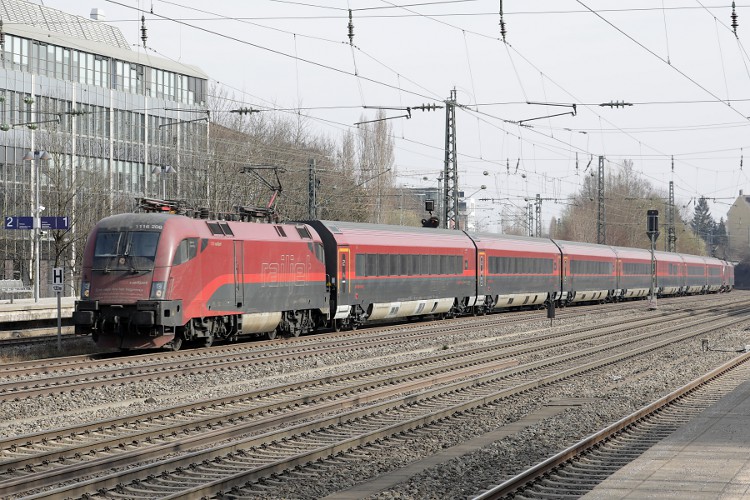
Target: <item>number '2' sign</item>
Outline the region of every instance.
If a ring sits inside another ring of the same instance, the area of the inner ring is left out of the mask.
[[[33,229],[33,217],[27,216],[18,217],[14,216],[6,216],[4,226],[5,229]]]

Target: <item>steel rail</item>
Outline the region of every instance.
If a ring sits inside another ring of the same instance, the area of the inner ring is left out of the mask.
[[[708,384],[718,378],[750,360],[750,353],[744,353],[648,405],[638,410],[597,432],[589,436],[542,462],[473,498],[473,500],[488,500],[506,497],[522,489],[563,464],[570,461],[645,419],[663,410],[697,389]]]
[[[486,384],[497,379],[499,375],[490,375],[386,402],[312,422],[307,422],[290,427],[284,431],[287,441],[291,435],[307,436],[311,433],[318,433],[332,425],[340,426],[399,408],[407,401],[414,404],[422,402],[428,403],[428,412],[367,432],[357,434],[324,446],[307,450],[285,458],[283,467],[290,467],[379,439],[445,419],[457,412],[462,412],[561,380],[613,363],[699,335],[714,329],[745,321],[744,317],[734,317],[716,324],[716,318],[707,319],[713,323],[697,331],[691,331],[602,359],[584,363],[576,362],[573,367],[534,379],[525,381],[513,387],[487,393],[470,399],[448,404],[447,409],[429,410],[432,400],[440,394],[457,394],[466,391],[468,387],[479,386],[486,392]],[[269,451],[269,441],[277,442],[281,438],[277,432],[238,440],[232,439],[231,443],[208,450],[197,452],[117,473],[113,475],[35,495],[31,498],[46,498],[50,496],[80,494],[101,488],[111,488],[133,480],[140,480],[139,489],[145,487],[142,477],[178,470],[182,467],[196,467],[196,463],[214,460],[229,453],[235,453],[239,450],[262,446]],[[251,479],[275,472],[282,466],[277,459],[249,473],[246,471],[185,491],[180,494],[199,496],[215,492],[217,488],[237,486]],[[566,361],[580,360],[584,351],[541,360],[537,366],[549,366]],[[665,328],[661,331],[614,343],[622,346],[635,343],[675,330],[675,328]],[[529,365],[505,371],[515,371],[519,374],[527,373],[530,369]],[[181,443],[178,449],[187,449],[188,443]],[[676,330],[683,330],[691,326],[681,325]],[[585,351],[593,352],[592,348]]]
[[[119,363],[109,360],[95,362],[96,366],[103,366],[103,370],[98,371],[57,375],[59,366],[55,366],[51,373],[42,372],[48,378],[36,378],[0,383],[0,402],[65,392],[87,388],[157,379],[183,373],[187,370],[221,370],[233,367],[242,367],[254,363],[266,363],[279,360],[287,360],[291,357],[303,358],[336,352],[351,352],[367,348],[374,343],[386,340],[392,345],[398,343],[405,343],[445,334],[445,329],[454,334],[475,329],[476,325],[472,323],[467,325],[454,325],[427,332],[419,331],[410,334],[367,336],[360,336],[349,339],[345,342],[332,339],[305,344],[302,348],[294,347],[283,347],[276,349],[245,352],[228,357],[222,352],[203,351],[203,357],[196,354],[190,354],[191,363],[181,357],[174,361],[168,356],[166,362],[155,364],[162,357],[148,358],[149,364],[142,367],[131,367],[128,358],[121,360],[125,367],[111,367]],[[692,311],[686,312],[677,311],[660,314],[660,316],[677,316],[696,313]],[[713,307],[706,307],[705,310],[712,311]],[[206,356],[207,352],[211,352],[211,356]],[[621,321],[614,324],[622,325]]]
[[[366,379],[375,379],[379,385],[397,384],[399,375],[382,378],[385,374],[417,367],[423,368],[418,372],[399,376],[412,378],[431,375],[433,382],[439,373],[462,369],[470,365],[474,366],[491,363],[545,349],[551,349],[572,343],[602,338],[604,334],[615,334],[639,325],[648,326],[654,320],[639,320],[624,327],[619,323],[614,327],[600,326],[593,332],[588,328],[539,336],[529,339],[502,342],[378,368],[365,370],[338,377],[326,377],[322,379],[259,390],[245,395],[239,401],[236,396],[202,401],[178,407],[98,422],[84,426],[73,427],[0,440],[0,447],[9,457],[0,461],[0,467],[15,470],[36,465],[41,461],[50,462],[63,461],[67,455],[85,456],[127,445],[134,442],[154,439],[165,431],[161,428],[135,432],[130,429],[146,421],[150,428],[163,421],[165,426],[179,415],[196,412],[205,413],[208,407],[216,416],[196,419],[184,424],[176,423],[168,429],[172,434],[188,431],[192,426],[209,426],[226,419],[243,418],[236,413],[247,413],[247,409],[232,414],[229,410],[221,412],[217,409],[226,405],[241,405],[245,402],[271,395],[275,397],[294,391],[299,391],[306,387],[316,389],[324,385],[333,385],[338,380],[347,382],[363,379],[361,383],[335,390],[360,393],[375,386]],[[302,406],[316,398],[330,398],[336,393],[333,389],[323,394],[302,394],[298,399],[279,404]],[[79,446],[72,446],[73,442],[82,438],[89,439],[91,435],[104,433],[107,428],[107,438]],[[29,456],[35,446],[40,446],[45,450],[45,454]],[[124,436],[113,435],[118,427],[125,427]],[[52,450],[58,442],[64,443],[61,450]],[[20,453],[24,458],[20,460],[11,457]],[[272,412],[277,408],[266,407],[265,411]],[[508,348],[516,348],[509,351],[497,352]],[[253,408],[256,413],[261,410]]]
[[[175,407],[97,422],[83,426],[74,426],[10,438],[0,439],[0,452],[5,451],[6,459],[0,459],[0,468],[15,470],[34,465],[43,460],[49,462],[64,460],[65,454],[88,455],[106,447],[114,449],[135,441],[155,438],[164,426],[177,415],[205,412],[207,407],[220,416],[198,418],[182,425],[169,427],[171,432],[184,432],[191,426],[210,425],[224,418],[240,418],[231,410],[218,411],[224,406],[245,406],[253,400],[272,395],[277,398],[285,394],[302,391],[308,388],[317,390],[324,385],[331,386],[339,382],[363,381],[338,390],[355,391],[359,392],[371,388],[373,378],[379,385],[398,383],[398,377],[436,376],[441,373],[461,369],[470,364],[475,366],[505,360],[545,349],[552,349],[576,342],[602,339],[604,335],[612,335],[639,326],[643,327],[655,323],[652,318],[623,325],[618,323],[615,328],[601,325],[595,330],[587,328],[495,343],[477,348],[465,349],[426,358],[393,364],[378,368],[362,370],[342,376],[326,377],[301,383],[293,383],[243,394],[241,398],[231,396],[200,401]],[[335,394],[333,389],[323,394],[304,394],[283,404],[294,405],[304,405],[312,398],[330,398]],[[107,428],[107,438],[74,447],[75,441],[89,440],[92,434],[103,433],[103,428]],[[137,425],[147,421],[153,427],[162,420],[165,424],[157,430],[131,431]],[[29,455],[38,445],[44,449],[44,455]],[[406,370],[420,368],[419,372],[411,372],[406,376],[392,373]],[[116,428],[126,427],[123,437],[116,433]],[[54,449],[57,442],[64,442],[60,450]],[[20,460],[11,458],[20,453],[24,458]],[[274,411],[269,407],[266,411]]]

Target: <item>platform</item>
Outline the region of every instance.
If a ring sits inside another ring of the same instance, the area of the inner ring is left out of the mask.
[[[648,498],[671,499],[733,499],[750,498],[750,382],[748,380],[635,460],[612,475],[583,498],[588,499],[641,499]]]
[[[15,298],[11,304],[9,300],[5,300],[0,303],[0,323],[25,322],[57,319],[57,297],[45,297],[36,302],[31,298]],[[62,318],[71,318],[74,310],[75,297],[61,297],[61,314]]]

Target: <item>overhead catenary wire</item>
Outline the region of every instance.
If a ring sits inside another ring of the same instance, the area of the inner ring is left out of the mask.
[[[243,17],[239,16],[233,19],[255,21],[264,20],[309,20],[314,21],[330,19],[338,19],[349,9],[341,7],[334,7],[310,3],[276,0],[266,0],[275,3],[330,10],[343,14],[320,15],[287,15]],[[606,8],[598,9],[598,12],[607,13],[631,13],[661,11],[691,11],[701,9],[718,9],[725,8],[726,4],[712,6],[679,6]],[[351,9],[356,12],[362,12],[361,18],[366,19],[420,17],[424,14],[416,13],[370,14],[374,11],[400,9],[402,5],[388,5]],[[575,15],[588,14],[589,11],[581,9],[559,10],[545,9],[547,10],[517,10],[503,13],[509,16],[530,16],[541,15],[545,16],[560,15]],[[489,11],[480,10],[473,12],[460,11],[431,13],[430,17],[481,17],[498,15],[498,11]],[[410,4],[404,4],[403,7],[436,6],[465,3],[478,3],[485,0],[451,0],[442,2],[430,2]],[[205,21],[216,20],[212,18],[181,17],[176,19],[187,21]],[[133,19],[112,19],[111,22],[133,22]],[[747,5],[740,5],[739,8],[747,8]],[[158,0],[162,3],[167,3],[167,0]]]
[[[580,4],[607,24],[640,47],[647,52],[673,69],[689,81],[709,95],[710,95],[718,102],[725,104],[734,112],[747,119],[750,119],[735,109],[714,93],[678,68],[670,63],[627,33],[602,16],[596,11],[590,8],[580,0],[575,0]]]
[[[668,64],[671,64],[670,58],[669,41],[669,36],[667,27],[666,12],[664,5],[664,0],[662,0],[662,14],[664,26],[665,41],[667,54],[667,60]]]
[[[397,6],[392,6],[395,7],[399,7]],[[465,30],[462,31],[465,33]],[[426,16],[424,17],[428,17],[430,16]]]
[[[718,21],[714,16],[714,22],[716,34],[718,48],[722,70],[723,77],[726,96],[726,100],[730,98],[727,76],[720,36],[719,37],[719,32]]]
[[[272,53],[276,55],[291,59],[295,59],[294,55],[239,38],[187,22],[174,19],[154,13],[154,15],[165,19],[169,19],[179,24],[223,38],[264,51]],[[393,90],[398,90],[395,86],[367,76],[361,75],[357,75],[347,70],[318,62],[307,58],[297,58],[299,61],[344,75],[356,77],[377,85],[389,88]],[[412,90],[403,90],[417,97],[425,99],[431,99],[431,97]],[[109,2],[125,8],[133,8],[116,0],[106,0]]]
[[[449,3],[451,2],[427,2],[429,3],[436,4]],[[391,7],[396,8],[400,7],[397,5],[391,5]],[[480,159],[484,157],[485,155],[480,153],[480,156],[479,154]],[[537,148],[533,142],[531,143],[533,148]],[[398,85],[399,89],[400,92],[401,90],[401,85]],[[603,129],[603,127],[600,127],[600,133]],[[549,130],[553,130],[551,126]],[[621,9],[624,10],[630,10],[628,9]],[[554,135],[554,133],[553,133],[549,135]],[[466,33],[465,30],[464,33]],[[315,119],[315,117],[312,118]],[[639,143],[640,145],[640,140]]]

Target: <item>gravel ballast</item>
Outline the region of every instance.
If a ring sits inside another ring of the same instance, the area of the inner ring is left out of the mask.
[[[502,481],[692,380],[735,356],[737,350],[750,343],[750,335],[742,326],[719,330],[695,339],[664,348],[645,356],[619,363],[470,412],[429,427],[386,440],[378,445],[355,450],[344,459],[340,457],[322,461],[312,470],[305,470],[305,481],[286,473],[254,490],[257,498],[320,498],[389,472],[501,427],[538,410],[551,400],[577,399],[583,402],[567,407],[558,414],[533,423],[518,433],[485,446],[473,452],[440,464],[371,497],[382,499],[438,498],[465,498]],[[618,312],[615,305],[603,306],[602,311],[555,321],[553,326],[545,319],[458,335],[451,335],[427,341],[418,340],[370,352],[345,353],[263,364],[224,371],[190,374],[121,386],[110,386],[41,398],[7,402],[0,406],[0,436],[8,437],[116,417],[208,398],[244,393],[260,388],[390,364],[484,342],[489,338],[503,340],[519,336],[528,336],[611,321],[618,316],[624,321],[645,317],[646,303],[642,308]],[[725,296],[708,296],[703,300],[721,302],[722,297],[737,299],[744,291]],[[661,311],[680,310],[684,305],[673,303],[659,307]],[[701,341],[704,337],[715,350],[703,351]]]

